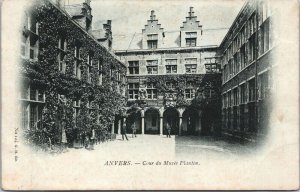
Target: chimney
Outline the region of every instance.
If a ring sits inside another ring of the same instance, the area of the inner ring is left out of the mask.
[[[151,11],[150,20],[152,21],[156,19],[155,16],[156,18],[155,14],[155,11],[153,10]]]
[[[85,0],[85,3],[89,5],[90,7],[90,4],[91,0]]]
[[[189,16],[190,17],[194,17],[194,7],[190,7]]]
[[[107,31],[107,30],[110,31],[111,31],[111,20],[107,20],[107,23],[105,24],[103,24],[103,28]]]

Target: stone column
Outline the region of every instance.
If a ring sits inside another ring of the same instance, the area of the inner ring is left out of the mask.
[[[199,111],[198,114],[199,115],[198,126],[199,135],[201,135],[201,132],[202,128],[201,123],[202,111]]]
[[[182,128],[182,116],[180,116],[179,119],[179,136],[181,136]]]
[[[144,119],[144,111],[142,108],[141,113],[141,130],[142,128],[141,132],[142,130],[142,136],[144,133],[144,124],[145,126]]]
[[[122,133],[121,132],[121,120],[119,120],[118,123],[118,134]]]

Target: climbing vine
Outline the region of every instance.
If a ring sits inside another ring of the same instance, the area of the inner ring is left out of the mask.
[[[88,34],[84,31],[62,11],[53,6],[50,2],[45,1],[41,1],[34,5],[29,11],[36,19],[39,24],[38,31],[39,35],[38,40],[38,46],[39,52],[37,61],[33,61],[28,59],[22,59],[20,70],[22,80],[36,86],[45,92],[45,103],[42,115],[42,127],[48,133],[52,141],[59,141],[60,135],[58,128],[58,124],[62,122],[65,124],[66,133],[68,138],[74,139],[74,133],[89,132],[94,128],[103,132],[107,132],[114,119],[114,116],[119,113],[119,109],[123,108],[126,103],[126,99],[120,91],[118,93],[117,89],[123,90],[126,84],[118,78],[118,73],[123,75],[127,72],[125,66],[117,60],[115,56],[100,45]],[[59,71],[58,55],[62,51],[58,49],[58,43],[60,38],[65,38],[67,46],[64,60],[66,64],[65,74]],[[74,64],[78,59],[74,57],[75,46],[80,46],[80,67],[83,72],[80,80],[74,75]],[[74,110],[74,100],[80,99],[80,112],[75,121]],[[88,56],[92,53],[93,62],[92,68],[88,69]],[[59,100],[59,95],[64,95],[67,101],[62,104]],[[88,82],[87,70],[90,70],[91,78],[91,82]],[[100,71],[96,61],[101,61],[102,68]],[[101,73],[103,77],[101,84],[99,78]],[[34,137],[33,133],[29,133],[28,137]]]

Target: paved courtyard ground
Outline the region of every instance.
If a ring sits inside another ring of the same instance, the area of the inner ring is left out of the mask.
[[[223,138],[216,138],[208,136],[172,136],[171,138],[167,138],[164,134],[163,136],[157,135],[137,135],[137,137],[132,137],[132,135],[128,134],[128,141],[122,139],[121,135],[117,135],[116,140],[103,143],[94,146],[94,150],[88,152],[91,153],[101,153],[105,154],[107,153],[113,156],[119,156],[121,151],[123,157],[132,157],[144,159],[156,157],[179,158],[201,159],[216,158],[220,158],[237,157],[251,155],[256,152],[255,146],[235,141],[229,141]],[[87,150],[83,148],[79,149],[68,149],[70,153],[75,153],[76,151]]]
[[[70,189],[70,186],[66,186],[61,181],[68,183],[73,183],[77,189],[120,189],[125,186],[128,189],[136,189],[136,186],[144,186],[139,189],[146,189],[153,188],[152,181],[156,182],[160,189],[171,189],[174,184],[174,179],[161,180],[162,177],[170,177],[170,175],[176,175],[175,181],[180,181],[184,186],[188,186],[191,176],[199,181],[199,185],[203,186],[209,183],[201,183],[201,175],[213,178],[216,172],[225,173],[232,170],[235,165],[239,162],[244,166],[248,166],[249,158],[254,155],[253,147],[239,143],[229,142],[222,139],[215,139],[211,137],[175,136],[168,138],[166,136],[152,135],[139,135],[135,138],[128,134],[129,141],[123,141],[121,135],[118,135],[116,140],[103,143],[94,146],[94,150],[69,148],[62,153],[54,153],[50,154],[45,152],[20,149],[18,162],[14,165],[16,169],[22,170],[26,169],[28,171],[19,173],[25,186],[30,186],[34,185],[42,188],[56,186],[62,189]],[[230,182],[234,180],[228,179],[225,181]],[[226,178],[226,174],[219,176]],[[213,186],[214,180],[211,181]],[[40,182],[42,180],[48,182]]]

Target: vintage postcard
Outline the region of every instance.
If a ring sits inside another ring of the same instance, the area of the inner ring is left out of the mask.
[[[3,0],[1,10],[1,174],[2,190],[189,190],[294,190],[299,189],[299,1],[269,0],[147,0]]]

